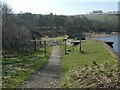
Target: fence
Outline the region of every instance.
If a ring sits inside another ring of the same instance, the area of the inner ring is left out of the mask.
[[[3,52],[2,53],[3,57],[13,57],[19,54],[23,55],[24,53],[24,55],[33,53],[33,52],[38,50],[39,48],[39,51],[44,52],[46,55],[47,51],[47,45],[46,41],[38,40],[31,40],[27,41],[20,41],[22,42],[17,41],[12,43],[5,44],[3,44],[7,46],[3,46]],[[8,42],[3,42],[6,43]]]

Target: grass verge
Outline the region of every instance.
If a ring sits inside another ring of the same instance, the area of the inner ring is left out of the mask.
[[[61,52],[62,57],[61,55],[62,59],[61,63],[62,65],[62,77],[60,85],[62,87],[68,86],[67,85],[65,85],[69,83],[66,83],[67,79],[67,74],[65,73],[67,73],[71,70],[75,68],[79,68],[81,69],[85,67],[86,65],[91,66],[92,66],[92,62],[94,61],[99,64],[103,63],[107,63],[111,65],[115,65],[116,64],[116,60],[115,59],[109,52],[110,51],[107,51],[102,43],[98,41],[89,40],[83,41],[82,42],[82,52],[79,51],[79,45],[77,46],[67,46],[67,50],[69,51],[67,55],[64,54],[64,45],[61,45],[61,48],[62,52],[61,50],[62,54]]]
[[[43,64],[47,63],[49,57],[51,53],[52,48],[50,47],[52,46],[48,46],[47,50],[48,50],[47,56],[43,53],[45,52],[40,52],[39,48],[38,51],[35,52],[30,55],[26,56],[20,56],[12,58],[3,58],[2,61],[2,88],[15,88],[19,86],[26,78],[27,80],[27,77],[37,69],[37,68],[42,67]]]
[[[64,37],[60,36],[62,37],[56,37],[52,38],[52,40],[57,41],[64,41],[62,40],[66,37],[62,36]]]

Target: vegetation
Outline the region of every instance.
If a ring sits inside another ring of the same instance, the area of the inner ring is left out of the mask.
[[[107,63],[111,65],[116,65],[116,59],[112,57],[112,56],[105,48],[103,44],[102,46],[102,43],[98,41],[88,40],[84,41],[82,41],[82,52],[79,51],[79,47],[81,46],[77,45],[79,46],[67,46],[67,51],[69,51],[67,55],[64,54],[64,47],[62,44],[61,48],[62,52],[61,50],[62,54],[61,53],[62,57],[62,62],[61,60],[62,68],[62,76],[61,87],[66,87],[69,82],[67,84],[66,80],[67,82],[67,75],[69,75],[65,73],[67,73],[71,70],[75,68],[79,68],[81,69],[85,67],[85,65],[92,66],[92,63],[90,63],[94,61],[99,64],[103,63]]]
[[[28,13],[24,13],[16,14],[12,13],[12,9],[7,4],[3,3],[2,7],[3,15],[3,23],[2,27],[3,31],[2,30],[3,47],[3,51],[6,52],[8,53],[6,54],[12,54],[16,53],[20,54],[23,53],[27,53],[31,52],[31,48],[27,48],[31,46],[30,40],[33,39],[41,39],[41,37],[46,36],[52,37],[59,36],[63,36],[65,31],[66,31],[67,35],[71,37],[75,37],[79,34],[83,34],[86,32],[98,32],[96,33],[103,32],[110,33],[114,31],[118,31],[118,24],[117,20],[118,16],[116,15],[80,15],[70,16],[58,15],[54,15],[51,13],[47,15],[35,14]],[[99,18],[97,19],[92,19],[94,18]],[[11,22],[12,20],[12,24]]]
[[[80,15],[72,16],[56,15],[51,14],[47,15],[43,15],[39,14],[38,15],[29,13],[25,13],[23,14],[18,14],[17,17],[19,17],[32,32],[33,33],[38,35],[39,36],[47,35],[48,36],[52,37],[57,36],[61,36],[63,35],[65,31],[67,31],[67,35],[74,37],[75,37],[76,34],[80,34],[82,33],[91,31],[96,32],[105,32],[109,33],[114,31],[118,31],[118,24],[117,19],[118,21],[118,16],[114,15],[90,15],[92,14],[86,15]],[[34,22],[31,21],[35,20],[34,21]],[[29,23],[30,23],[31,24],[26,24]],[[29,22],[28,21],[29,19]]]
[[[66,82],[63,87],[76,88],[120,88],[119,83],[120,83],[118,75],[119,75],[119,73],[118,66],[116,65],[111,65],[107,63],[102,64],[98,64],[94,62],[93,61],[93,65],[91,66],[86,65],[85,67],[81,69],[82,68],[77,68],[73,69],[66,73],[67,79],[66,77]]]
[[[101,14],[103,15],[99,14],[88,14],[84,16],[86,17],[90,20],[93,20],[93,22],[97,22],[96,24],[94,23],[94,24],[96,28],[95,27],[96,30],[94,31],[98,32],[102,32],[111,33],[111,31],[115,31],[114,32],[118,30],[118,16],[117,16],[113,14],[109,15],[110,14]]]
[[[3,69],[2,76],[2,88],[15,88],[19,86],[22,82],[28,78],[31,73],[32,73],[37,69],[43,66],[43,64],[47,63],[49,56],[51,52],[51,46],[50,46],[46,49],[48,49],[47,57],[44,53],[43,51],[42,53],[39,49],[35,52],[30,55],[26,56],[21,56],[21,55],[17,57],[11,58],[3,58],[2,63],[2,71]]]
[[[42,47],[37,51],[34,50],[36,43],[34,42],[31,43],[31,40],[40,39],[45,36],[53,37],[58,36],[63,36],[66,30],[67,35],[71,37],[75,37],[86,32],[98,32],[96,33],[103,32],[110,33],[114,31],[117,32],[118,30],[117,21],[116,21],[118,17],[117,15],[96,16],[80,15],[70,16],[58,15],[54,15],[51,13],[48,15],[35,14],[27,13],[14,14],[11,9],[7,4],[3,3],[2,8],[2,20],[3,18],[2,27],[2,44],[3,56],[8,55],[17,55],[16,57],[8,58],[3,58],[2,62],[3,66],[2,80],[3,88],[7,87],[12,88],[19,86],[22,81],[24,80],[33,72],[39,67],[43,65],[43,63],[47,62],[48,58],[47,56],[46,58],[42,51]],[[97,64],[106,63],[113,65],[117,65],[115,60],[104,47],[100,42],[88,40],[86,41],[82,41],[82,52],[79,52],[79,46],[75,46],[73,47],[67,46],[68,54],[64,56],[64,45],[61,45],[62,55],[62,72],[63,74],[61,83],[61,87],[74,87],[74,83],[73,78],[72,79],[71,76],[71,74],[74,74],[74,71],[69,75],[68,75],[70,70],[76,68],[84,68],[86,64],[87,65],[90,65],[91,68],[92,64],[91,62],[95,61]],[[62,37],[58,37],[60,38],[55,38],[52,40],[60,41],[64,38]],[[51,51],[51,50],[49,46],[48,55],[48,57]],[[67,74],[70,79],[69,81],[67,78]],[[82,85],[85,86],[84,82]],[[75,87],[79,87],[79,84],[78,86]],[[65,82],[68,81],[68,83]]]
[[[103,15],[99,14],[87,14],[84,16],[91,20],[95,20],[103,22],[107,20],[111,20],[111,21],[115,19],[116,22],[113,23],[117,23],[117,21],[118,17],[114,15],[102,14]]]
[[[64,41],[62,40],[66,37],[61,37],[63,36],[59,37],[56,37],[52,38],[52,40],[57,41]]]
[[[3,19],[2,26],[2,45],[3,55],[8,54],[14,54],[19,53],[19,54],[23,53],[27,53],[30,52],[30,41],[32,38],[31,33],[30,35],[30,31],[27,27],[23,26],[21,21],[16,15],[12,14],[12,10],[7,4],[3,3],[2,8],[3,13],[2,18]]]

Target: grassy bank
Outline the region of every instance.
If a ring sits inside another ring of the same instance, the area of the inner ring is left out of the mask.
[[[64,37],[60,36],[62,37],[56,37],[52,38],[52,40],[57,41],[64,41],[62,40],[66,37],[62,36]]]
[[[3,88],[15,88],[21,84],[19,83],[21,83],[26,79],[28,79],[26,78],[38,68],[43,66],[42,65],[48,61],[48,58],[50,54],[52,49],[51,46],[48,46],[47,50],[48,50],[47,56],[43,53],[45,52],[40,52],[40,49],[37,49],[39,50],[35,52],[30,55],[26,56],[20,56],[12,58],[4,58],[2,61],[2,68],[3,66],[2,71],[3,69],[2,76],[3,80],[2,85]]]
[[[65,55],[64,52],[64,45],[61,45],[61,48],[62,52],[61,50],[62,59],[61,64],[62,62],[62,76],[61,87],[67,86],[66,83],[67,85],[66,80],[67,82],[67,77],[66,73],[67,73],[71,70],[75,68],[81,68],[81,69],[85,67],[87,65],[91,66],[93,61],[94,61],[99,64],[103,63],[107,63],[111,65],[115,65],[116,63],[115,57],[114,59],[111,54],[107,50],[101,42],[97,41],[89,40],[85,40],[87,41],[82,41],[82,52],[79,52],[79,45],[77,46],[67,46],[67,50],[69,50],[68,55]]]

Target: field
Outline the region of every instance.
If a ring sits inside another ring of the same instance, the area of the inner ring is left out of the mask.
[[[61,37],[63,36],[59,37],[52,38],[52,40],[57,41],[64,41],[62,40],[66,37]]]
[[[114,15],[110,15],[102,14],[104,15],[94,14],[88,14],[87,16],[87,14],[84,16],[91,20],[104,21],[108,20],[109,21],[117,20],[116,21],[118,20],[118,17]]]
[[[116,59],[112,57],[112,56],[107,50],[107,48],[106,50],[103,44],[102,46],[102,43],[98,41],[89,40],[83,41],[82,42],[82,52],[79,51],[79,47],[81,46],[77,45],[79,46],[67,46],[67,50],[69,51],[67,55],[64,54],[64,45],[61,45],[61,48],[62,52],[61,50],[62,54],[61,52],[62,58],[61,56],[62,60],[61,62],[62,64],[62,76],[61,87],[67,86],[65,85],[68,84],[69,82],[68,83],[66,82],[67,80],[67,75],[68,75],[67,73],[71,70],[76,68],[80,68],[81,69],[88,65],[88,66],[92,66],[92,62],[94,61],[99,64],[103,63],[107,63],[111,65],[115,65],[116,63]]]
[[[48,46],[47,48],[48,52],[46,56],[44,53],[45,52],[40,52],[40,49],[39,49],[35,52],[30,55],[26,56],[19,56],[12,58],[3,58],[2,61],[2,71],[3,69],[2,76],[3,81],[2,83],[2,87],[5,88],[15,88],[19,86],[26,78],[38,68],[42,67],[42,65],[46,63],[48,60],[48,58],[50,54],[52,49],[51,50],[51,46]]]

